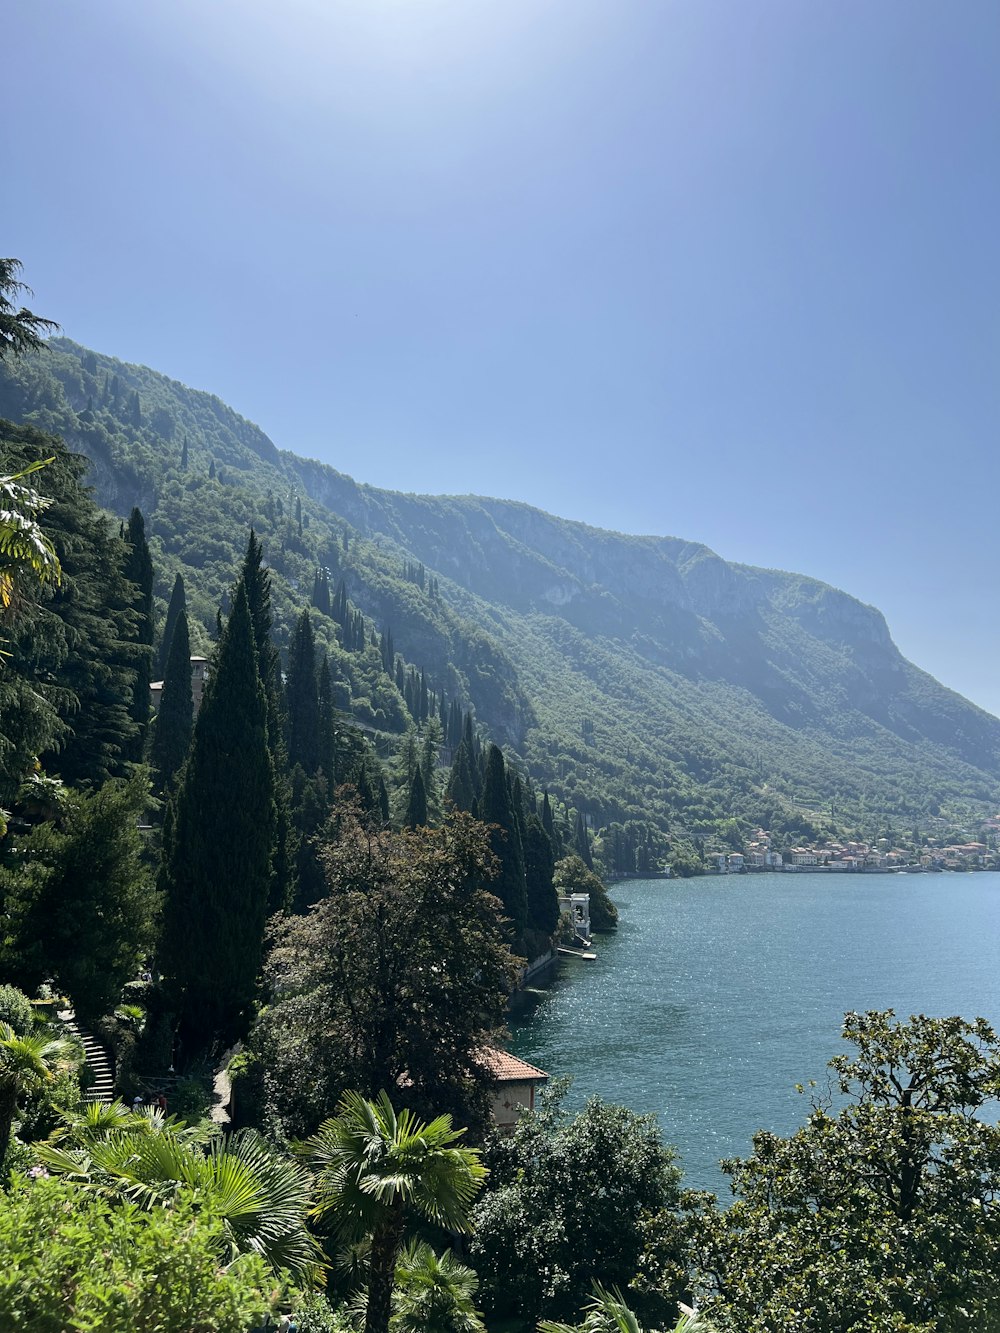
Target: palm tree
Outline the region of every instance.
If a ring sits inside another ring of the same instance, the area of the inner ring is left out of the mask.
[[[133,1112],[119,1103],[67,1126],[68,1147],[54,1141],[34,1145],[38,1157],[51,1172],[106,1195],[119,1196],[145,1209],[166,1205],[184,1186],[214,1215],[222,1219],[228,1242],[227,1260],[241,1253],[258,1253],[277,1273],[284,1269],[299,1277],[309,1277],[321,1264],[321,1252],[305,1225],[310,1186],[305,1172],[248,1129],[223,1139],[217,1133],[206,1142],[204,1129],[190,1129],[151,1110]]]
[[[473,1301],[479,1283],[476,1274],[447,1250],[440,1256],[424,1241],[411,1242],[403,1249],[396,1267],[396,1288],[392,1321],[392,1333],[485,1333],[485,1327]]]
[[[551,1321],[541,1321],[538,1325],[538,1333],[648,1333],[642,1327],[633,1311],[626,1304],[621,1292],[617,1287],[607,1290],[600,1283],[594,1282],[595,1295],[587,1306],[583,1323],[577,1326]],[[714,1327],[688,1307],[682,1306],[682,1312],[671,1333],[715,1333]]]
[[[18,1035],[8,1022],[0,1020],[0,1166],[5,1159],[9,1145],[17,1112],[18,1100],[22,1092],[46,1083],[67,1064],[71,1056],[72,1046],[67,1040],[53,1038],[47,1034]]]
[[[487,1174],[476,1150],[456,1146],[465,1131],[452,1129],[451,1116],[441,1116],[426,1124],[404,1109],[396,1114],[385,1091],[373,1103],[354,1091],[343,1096],[336,1116],[326,1121],[301,1148],[318,1171],[316,1216],[332,1221],[334,1233],[342,1243],[349,1244],[367,1238],[369,1247],[365,1333],[389,1333],[395,1272],[403,1244],[408,1212],[454,1232],[468,1231],[467,1211]]]

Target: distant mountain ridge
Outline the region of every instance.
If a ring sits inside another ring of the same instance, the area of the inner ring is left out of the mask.
[[[241,547],[250,522],[261,532],[275,571],[276,603],[285,623],[309,599],[310,571],[323,564],[379,629],[391,628],[399,649],[451,694],[461,696],[534,777],[601,828],[646,824],[673,838],[707,838],[755,823],[879,829],[970,817],[993,806],[1000,794],[1000,722],[902,658],[879,611],[813,578],[727,562],[703,545],[670,537],[627,536],[554,517],[520,502],[474,497],[405,495],[364,485],[327,465],[283,451],[220,400],[59,339],[42,356],[0,372],[0,414],[54,431],[91,458],[100,501],[119,513],[138,502],[148,517],[161,586],[180,568],[201,596],[194,603],[207,628],[228,585],[228,553]],[[382,684],[357,683],[344,663],[353,706],[360,687],[388,718],[392,702]],[[434,600],[400,574],[405,560],[419,562],[437,582]],[[179,467],[185,439],[189,467]]]

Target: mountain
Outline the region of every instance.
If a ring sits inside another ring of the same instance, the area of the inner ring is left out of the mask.
[[[673,538],[627,536],[560,519],[517,502],[466,496],[436,497],[398,494],[357,483],[344,473],[277,448],[263,432],[210,395],[57,338],[40,355],[0,369],[0,415],[59,434],[90,459],[97,499],[116,514],[142,507],[156,564],[160,611],[177,570],[184,573],[201,646],[206,648],[252,523],[262,537],[275,577],[275,608],[285,644],[296,613],[310,601],[318,567],[367,617],[362,643],[346,651],[343,629],[317,611],[318,640],[332,652],[343,702],[387,747],[410,725],[407,704],[372,639],[389,630],[396,650],[450,700],[473,707],[482,726],[543,785],[599,828],[657,841],[730,837],[757,823],[792,837],[826,827],[877,833],[946,821],[963,824],[995,806],[1000,790],[1000,722],[902,658],[879,611],[813,578],[725,562],[705,546]]]

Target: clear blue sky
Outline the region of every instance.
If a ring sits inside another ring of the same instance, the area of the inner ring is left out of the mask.
[[[508,495],[601,526],[701,539],[728,558],[815,574],[881,607],[906,655],[984,706],[1000,713],[1000,530],[1000,3],[988,0],[330,0],[12,0],[4,15],[1,253],[22,258],[39,310],[79,341],[217,393],[285,446],[387,488]]]

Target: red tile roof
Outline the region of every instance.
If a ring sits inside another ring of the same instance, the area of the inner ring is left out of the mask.
[[[547,1073],[509,1053],[495,1048],[488,1048],[482,1051],[482,1058],[498,1082],[521,1082],[547,1080]]]

